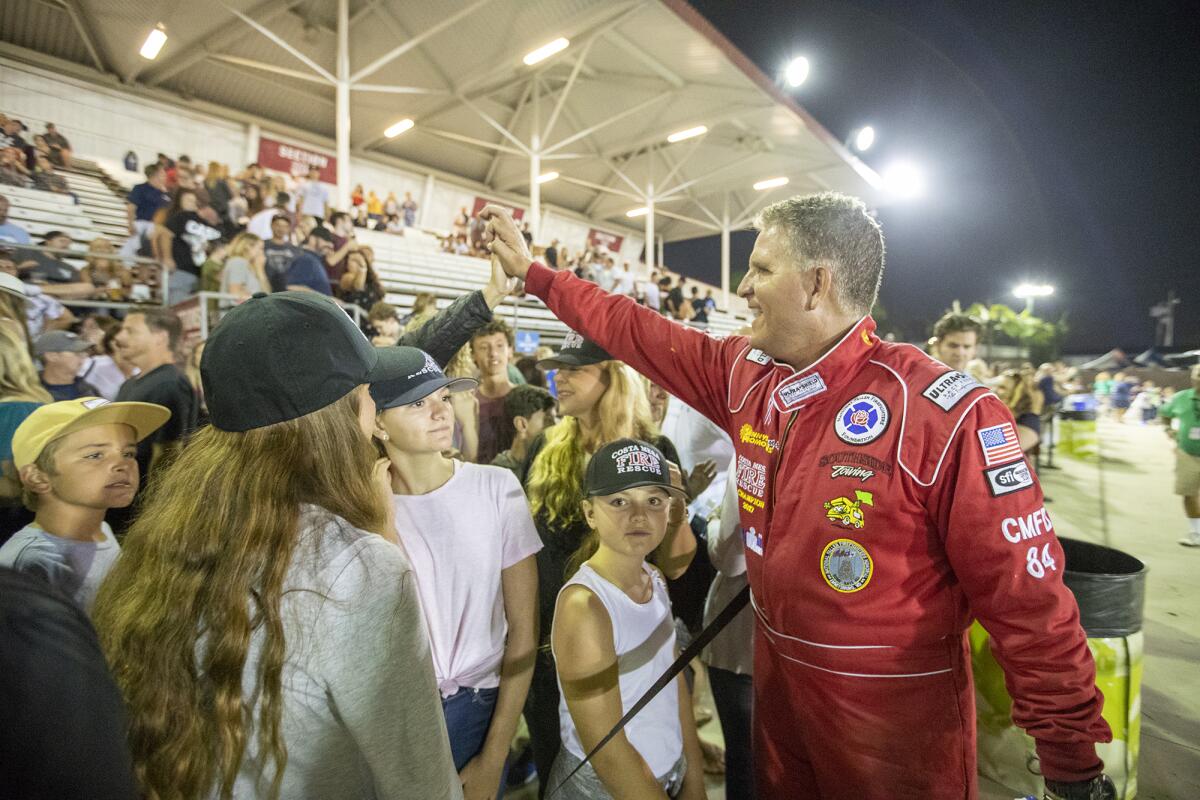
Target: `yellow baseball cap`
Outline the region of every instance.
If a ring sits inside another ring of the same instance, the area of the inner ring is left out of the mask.
[[[132,427],[139,442],[159,428],[170,418],[171,412],[165,407],[155,404],[136,402],[111,402],[103,398],[86,397],[73,400],[54,402],[39,407],[19,425],[13,435],[12,446],[14,466],[19,469],[34,462],[50,442],[75,431],[92,426],[117,423],[126,424]]]

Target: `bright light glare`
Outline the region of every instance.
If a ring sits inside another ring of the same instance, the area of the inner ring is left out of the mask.
[[[790,181],[787,177],[778,177],[760,181],[753,184],[753,188],[758,191],[761,191],[785,185]]]
[[[874,143],[876,134],[874,128],[868,125],[863,127],[856,133],[854,141],[855,147],[858,151],[863,152],[869,150]]]
[[[1020,299],[1025,299],[1050,296],[1054,293],[1054,287],[1047,284],[1027,284],[1019,284],[1013,291],[1013,295]]]
[[[632,218],[646,215],[648,212],[648,207],[642,206],[644,207],[640,207],[632,209],[626,213],[626,216]]]
[[[538,176],[537,181],[538,184],[543,184],[554,180],[559,177],[559,173],[556,171],[549,171],[551,172],[544,173]]]
[[[407,118],[399,121],[387,128],[384,132],[385,138],[393,138],[409,130],[414,127],[414,123],[412,119]]]
[[[161,26],[152,30],[147,37],[139,52],[140,56],[148,60],[152,60],[156,58],[167,40],[167,35]]]
[[[565,38],[560,37],[528,53],[523,59],[524,64],[531,66],[565,49],[569,46],[569,40]]]
[[[673,133],[666,138],[669,143],[674,143],[702,135],[708,131],[707,126],[700,125],[695,127]]]
[[[801,85],[807,80],[810,70],[810,64],[808,59],[802,55],[791,60],[788,64],[785,71],[785,79],[789,86],[793,87],[797,87]]]
[[[900,198],[913,198],[921,196],[925,190],[925,179],[922,171],[910,162],[899,162],[889,167],[883,174],[884,185],[888,192]]]

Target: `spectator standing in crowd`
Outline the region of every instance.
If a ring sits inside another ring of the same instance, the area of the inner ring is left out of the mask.
[[[559,269],[558,256],[558,251],[559,239],[553,239],[545,251],[545,262],[553,269]]]
[[[373,266],[371,249],[363,246],[352,252],[346,257],[346,270],[340,279],[339,294],[340,299],[347,304],[356,305],[365,312],[384,299],[386,291]]]
[[[695,322],[702,325],[707,325],[708,321],[708,310],[707,301],[699,296],[699,286],[692,286],[690,302],[692,309],[692,314],[691,321]],[[709,298],[711,301],[711,292]]]
[[[402,376],[397,358],[370,346],[342,310],[323,298],[280,292],[251,300],[229,311],[207,342],[201,368],[211,420],[156,484],[124,542],[122,556],[102,588],[93,612],[100,639],[130,714],[129,739],[141,787],[149,796],[328,797],[424,798],[454,800],[462,795],[451,757],[413,570],[396,537],[386,459],[378,459],[369,439],[376,413],[366,384]],[[294,366],[283,380],[278,365]]]
[[[404,225],[409,228],[414,227],[416,223],[416,214],[418,209],[418,205],[411,195],[411,192],[405,192],[405,198],[401,206],[403,217]]]
[[[369,219],[373,222],[381,221],[383,214],[383,205],[381,200],[377,195],[374,190],[370,190],[367,197],[365,205]]]
[[[755,800],[752,735],[754,629],[755,619],[751,608],[747,607],[740,611],[702,653],[701,659],[706,666],[725,745],[725,800]],[[708,557],[717,573],[711,584],[706,600],[703,623],[707,627],[748,583],[743,532],[739,521],[737,486],[735,480],[727,480],[719,513],[708,525],[706,541]],[[728,460],[727,475],[736,475],[736,456]]]
[[[548,429],[530,445],[527,460],[525,488],[544,549],[538,552],[540,629],[543,645],[549,644],[556,599],[564,583],[568,562],[590,533],[581,505],[586,496],[582,480],[588,457],[606,443],[629,437],[651,442],[677,464],[674,446],[657,432],[652,421],[642,378],[590,341],[570,332],[559,351],[538,366],[555,369],[561,422]],[[554,662],[548,647],[540,647],[525,712],[543,797],[550,790],[549,775],[560,746],[559,692]],[[670,578],[684,573],[696,549],[682,501],[673,505],[667,538],[658,550],[658,564]]]
[[[32,243],[29,233],[22,227],[8,219],[10,204],[8,198],[0,194],[0,242],[7,242],[19,245],[28,245]]]
[[[465,206],[462,206],[452,222],[451,232],[456,241],[459,236],[466,236],[470,223],[470,217]]]
[[[510,443],[509,447],[498,454],[490,463],[511,470],[523,484],[525,476],[524,469],[529,446],[544,430],[557,422],[556,412],[557,402],[547,389],[533,385],[514,386],[504,399],[503,407]]]
[[[46,122],[44,138],[50,148],[52,160],[59,166],[70,169],[72,152],[70,142],[57,129],[54,123]]]
[[[209,161],[203,183],[208,195],[210,206],[222,222],[222,226],[226,233],[230,233],[229,212],[229,206],[235,192],[230,182],[228,167],[216,161]]]
[[[145,242],[155,233],[155,216],[158,212],[171,204],[171,197],[167,190],[165,173],[161,164],[155,163],[145,167],[146,181],[133,187],[126,198],[126,211],[129,231],[130,235],[121,249],[121,255],[131,257],[139,254]]]
[[[9,798],[52,798],[87,797],[132,800],[143,797],[137,788],[126,738],[126,717],[122,699],[114,683],[87,615],[72,601],[38,577],[0,567],[0,673],[6,677],[0,687],[0,705],[5,711],[5,724],[0,727],[0,753],[4,753],[4,769],[0,774],[0,795]]]
[[[400,203],[393,191],[389,191],[383,204],[383,213],[387,218],[395,217],[399,217],[401,213],[401,208]]]
[[[1159,415],[1165,424],[1168,435],[1172,436],[1176,446],[1175,493],[1183,497],[1184,510],[1189,526],[1188,534],[1178,542],[1187,547],[1200,547],[1200,363],[1192,367],[1190,373],[1192,388],[1178,392],[1159,408]],[[1177,428],[1172,431],[1173,423]]]
[[[932,356],[951,368],[960,372],[968,372],[968,362],[974,359],[982,326],[973,318],[965,314],[954,312],[949,312],[939,319],[935,325],[929,349]]]
[[[352,209],[356,210],[365,203],[364,192],[363,184],[356,184],[351,193],[351,205]]]
[[[385,301],[378,301],[370,307],[367,318],[368,326],[373,337],[372,344],[376,346],[392,346],[397,344],[402,328],[397,308]]]
[[[237,236],[230,242],[222,270],[220,290],[221,294],[230,294],[238,298],[236,302],[243,302],[257,292],[271,292],[271,287],[265,268],[265,258],[263,241],[256,235],[248,231]]]
[[[701,800],[705,797],[703,762],[686,682],[682,674],[656,696],[589,762],[577,771],[586,756],[675,660],[675,638],[666,581],[661,571],[646,561],[667,535],[673,507],[683,490],[673,484],[665,456],[647,442],[624,438],[601,446],[587,463],[582,511],[589,533],[568,566],[566,583],[557,599],[551,643],[563,694],[559,709],[562,744],[547,782],[563,800],[590,800],[608,797],[666,797]]]
[[[43,385],[55,401],[74,400],[83,397],[96,397],[100,392],[79,376],[84,362],[84,353],[90,348],[91,344],[70,331],[51,331],[42,334],[34,340],[34,352],[41,361],[43,368],[40,376]]]
[[[82,321],[80,327],[80,335],[90,346],[90,353],[80,373],[80,377],[89,384],[94,387],[99,396],[109,400],[114,400],[121,386],[127,378],[112,356],[113,340],[119,331],[122,324],[112,317],[102,314],[89,314]]]
[[[537,569],[533,554],[542,549],[519,483],[506,470],[453,460],[442,455],[452,444],[454,414],[449,395],[475,387],[475,380],[447,378],[428,354],[407,346],[398,350],[405,367],[405,376],[372,384],[371,391],[378,413],[374,432],[389,460],[397,533],[411,560],[422,602],[452,754],[467,798],[487,798],[503,794],[505,764],[529,686],[537,639]]]
[[[480,383],[475,392],[478,408],[478,449],[475,459],[476,463],[489,464],[504,448],[508,427],[505,417],[504,400],[514,386],[508,371],[509,360],[514,344],[514,335],[511,328],[503,320],[495,320],[476,331],[470,341],[471,355],[480,377]]]
[[[320,179],[320,169],[314,166],[309,169],[306,182],[300,185],[297,190],[299,211],[301,215],[313,217],[319,220],[325,220],[331,208],[329,189]]]
[[[1132,402],[1132,396],[1135,383],[1130,377],[1123,372],[1119,372],[1113,377],[1110,402],[1113,416],[1119,422],[1124,422],[1126,413]]]
[[[271,203],[252,217],[246,227],[246,232],[253,234],[265,241],[272,237],[272,231],[273,221],[276,216],[287,215],[287,206],[290,201],[290,196],[285,192],[280,192],[271,197]]]
[[[301,248],[292,242],[292,223],[290,217],[277,211],[271,222],[271,235],[264,245],[265,274],[272,291],[281,291],[286,289],[286,276],[289,265],[301,254]]]
[[[339,286],[341,279],[347,268],[347,258],[358,246],[351,217],[346,212],[334,212],[331,216],[333,250],[325,258],[324,262],[330,284],[335,287]]]
[[[221,232],[204,221],[197,212],[197,198],[192,190],[180,190],[169,208],[164,225],[159,230],[160,251],[170,254],[164,264],[170,273],[168,285],[168,305],[174,305],[195,293],[200,277],[200,267],[206,259],[208,243],[221,238]]]
[[[21,485],[13,460],[12,441],[17,427],[40,406],[54,401],[42,385],[30,354],[27,343],[14,325],[0,324],[0,541],[29,522],[33,517],[21,503]]]
[[[603,289],[608,292],[612,291],[616,282],[616,275],[614,270],[613,259],[610,257],[605,257],[599,260],[599,265],[596,270],[595,275],[596,283]]]
[[[332,297],[332,291],[324,262],[325,257],[333,252],[333,237],[327,228],[317,226],[312,229],[304,243],[303,250],[290,264],[285,275],[285,285],[288,290],[310,291]]]
[[[119,556],[119,545],[104,517],[109,508],[128,508],[138,491],[137,442],[161,426],[170,415],[164,407],[140,403],[114,403],[93,397],[51,403],[38,408],[18,426],[12,442],[14,464],[22,481],[25,506],[36,513],[34,522],[17,532],[0,549],[0,565],[39,576],[90,613],[97,591]]]
[[[629,261],[624,261],[622,271],[616,275],[616,281],[612,291],[615,294],[622,296],[635,297],[635,282]]]
[[[160,308],[136,309],[128,313],[116,338],[116,343],[123,357],[140,370],[138,376],[127,380],[118,393],[116,401],[150,403],[166,407],[171,413],[170,421],[138,444],[139,474],[147,481],[152,471],[176,456],[184,441],[198,425],[198,405],[195,392],[185,375],[176,365],[176,355],[182,334],[182,326],[178,316],[169,310]]]
[[[647,307],[657,312],[661,311],[662,294],[660,290],[657,270],[652,272],[649,280],[643,283],[643,292],[644,302]]]
[[[1015,419],[1017,434],[1022,452],[1028,453],[1038,446],[1041,436],[1041,414],[1043,406],[1043,399],[1033,380],[1032,373],[1024,370],[1011,369],[1005,371],[995,389],[996,394],[1007,406]]]

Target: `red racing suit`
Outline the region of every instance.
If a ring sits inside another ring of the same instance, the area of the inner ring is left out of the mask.
[[[886,343],[874,335],[874,321],[865,316],[820,360],[800,372],[752,349],[745,337],[716,338],[683,326],[582,280],[534,263],[525,283],[561,320],[710,418],[733,436],[737,457],[736,479],[756,625],[754,733],[757,797],[775,799],[976,798],[974,692],[964,631],[975,618],[989,631],[995,655],[1005,672],[1014,721],[1034,737],[1044,776],[1061,781],[1087,780],[1102,771],[1093,743],[1111,740],[1075,600],[1062,581],[1063,553],[1043,504],[1043,495],[1020,450],[1011,413],[991,391],[911,346]]]

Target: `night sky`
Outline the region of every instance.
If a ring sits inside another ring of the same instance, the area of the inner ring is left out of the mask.
[[[925,338],[933,321],[954,300],[1004,302],[1020,308],[1010,289],[1027,278],[1056,285],[1055,297],[1038,301],[1036,313],[1052,320],[1065,313],[1071,329],[1064,346],[1067,353],[1099,353],[1117,345],[1136,353],[1153,342],[1154,327],[1147,310],[1173,287],[1179,295],[1175,347],[1200,347],[1200,171],[1195,162],[1200,153],[1200,29],[1193,5],[1157,3],[768,2],[764,0],[693,0],[693,5],[769,75],[778,75],[791,55],[805,54],[813,64],[808,82],[792,91],[798,102],[841,140],[865,123],[875,126],[879,140],[862,159],[879,171],[900,157],[922,164],[929,187],[925,198],[879,209],[889,249],[881,300],[896,327],[910,340]],[[719,284],[719,240],[709,238],[667,245],[667,265]],[[741,232],[733,238],[732,267],[744,269],[755,235]]]

